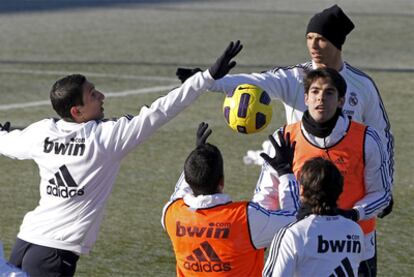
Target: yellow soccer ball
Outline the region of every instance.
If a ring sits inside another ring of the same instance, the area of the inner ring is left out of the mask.
[[[241,84],[230,94],[226,96],[223,105],[223,111],[226,123],[230,128],[239,133],[248,134],[255,133],[265,129],[271,121],[272,115],[272,108],[270,104],[271,100],[269,95],[263,90],[255,85],[247,84]]]

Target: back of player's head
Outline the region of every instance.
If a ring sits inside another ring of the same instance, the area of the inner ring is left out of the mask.
[[[306,94],[308,93],[311,86],[316,80],[322,78],[326,80],[333,86],[337,89],[339,98],[341,98],[345,97],[347,86],[346,82],[343,77],[339,74],[339,72],[334,69],[330,68],[321,68],[313,70],[312,70],[308,72],[303,79],[305,95]]]
[[[301,188],[302,203],[311,209],[312,213],[317,214],[326,214],[332,212],[337,206],[337,201],[343,190],[343,177],[337,167],[330,161],[320,157],[316,157],[306,161],[301,170],[299,180]]]
[[[310,20],[307,27],[306,34],[311,32],[320,34],[332,43],[337,49],[341,50],[347,36],[355,27],[353,23],[338,5],[334,5],[329,8],[325,9],[319,13],[315,14]]]
[[[185,161],[184,168],[185,179],[192,189],[196,196],[201,194],[206,195],[217,193],[220,182],[224,175],[223,171],[223,159],[221,153],[217,147],[211,144],[207,143],[206,144],[199,146],[192,151]]]
[[[70,111],[71,107],[78,105],[83,105],[83,85],[86,81],[86,77],[80,74],[72,74],[74,75],[69,75],[56,81],[52,87],[50,93],[50,97],[53,108],[61,118],[72,118]]]

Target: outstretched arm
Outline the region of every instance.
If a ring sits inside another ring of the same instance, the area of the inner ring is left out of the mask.
[[[122,118],[115,122],[107,122],[102,124],[103,132],[109,132],[109,135],[103,136],[109,141],[117,143],[103,143],[109,147],[115,147],[112,152],[121,154],[121,158],[153,134],[157,130],[194,102],[201,94],[210,88],[216,79],[220,78],[229,72],[237,63],[232,59],[242,50],[242,46],[239,41],[231,42],[225,50],[211,67],[207,70],[203,72],[199,72],[190,78],[179,87],[169,92],[166,96],[159,98],[148,107],[144,106],[138,115],[131,117]]]

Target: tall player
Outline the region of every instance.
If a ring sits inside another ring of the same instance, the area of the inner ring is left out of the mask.
[[[138,115],[126,116],[114,121],[104,121],[104,94],[97,90],[94,85],[83,76],[78,74],[66,76],[55,83],[50,91],[50,98],[54,109],[61,119],[45,119],[32,124],[23,130],[6,131],[10,125],[6,124],[0,130],[0,154],[17,159],[32,159],[37,163],[40,173],[40,201],[36,208],[25,215],[11,255],[10,262],[25,271],[31,276],[74,276],[79,256],[90,251],[96,240],[104,212],[104,208],[120,168],[121,160],[131,151],[146,140],[156,131],[192,103],[218,79],[224,76],[236,63],[232,60],[243,47],[238,40],[236,43],[231,42],[225,51],[210,69],[196,74],[179,87],[172,90],[165,96],[154,101],[150,107],[143,107]]]

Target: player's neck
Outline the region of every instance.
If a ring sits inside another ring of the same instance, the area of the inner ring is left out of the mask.
[[[314,60],[314,68],[331,68],[336,70],[339,71],[342,69],[343,63],[342,58],[340,57],[337,58],[329,62],[323,63],[316,63]]]

